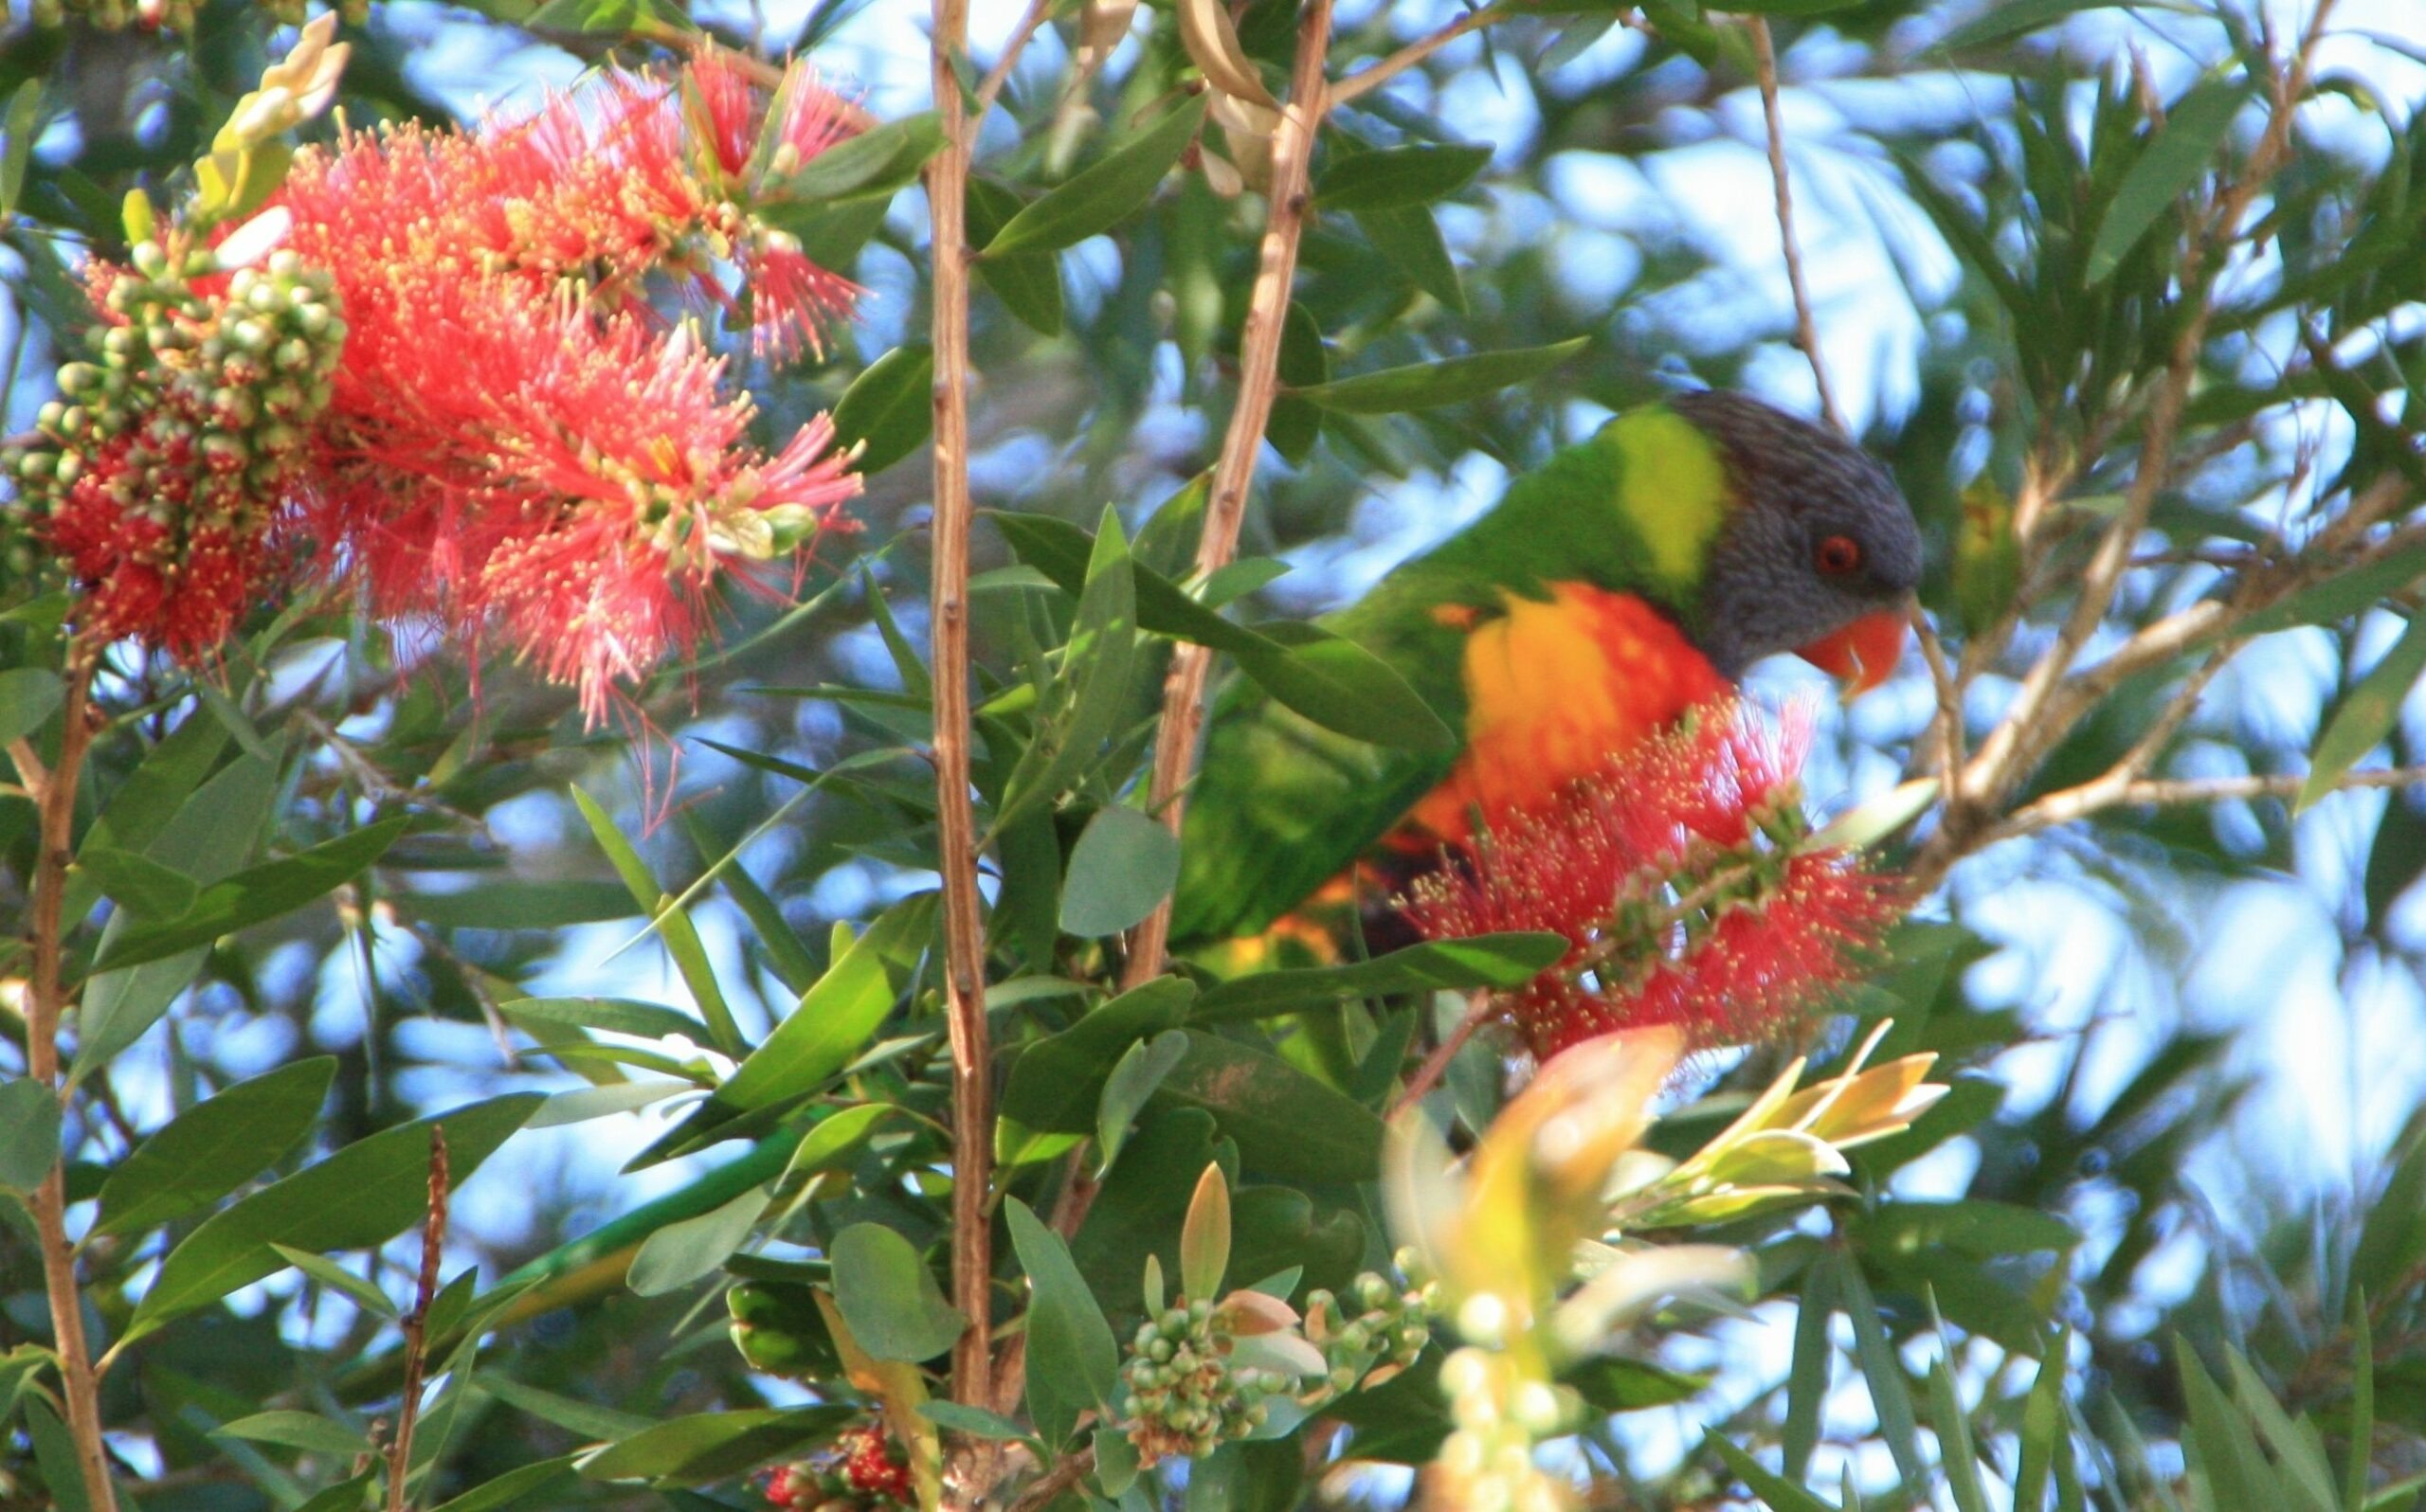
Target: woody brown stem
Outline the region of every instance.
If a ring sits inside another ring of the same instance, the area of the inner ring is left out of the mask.
[[[39,837],[32,902],[32,964],[27,1025],[27,1077],[67,1095],[60,1083],[58,1035],[65,1006],[63,977],[64,889],[74,855],[74,819],[81,767],[91,738],[88,699],[97,657],[80,642],[69,642],[60,747],[55,760],[45,768],[23,742],[16,750],[21,781],[37,804]],[[38,1234],[66,1415],[87,1502],[93,1512],[117,1512],[98,1395],[98,1377],[84,1330],[81,1295],[76,1273],[76,1251],[65,1231],[64,1147],[27,1200]]]
[[[1795,230],[1776,59],[1767,19],[1756,15],[1747,21],[1755,52],[1757,84],[1763,106],[1767,155],[1772,176],[1775,210],[1796,320],[1796,343],[1805,354],[1813,374],[1822,411],[1832,427],[1842,433],[1847,429],[1821,355],[1814,315]]]
[[[1331,0],[1310,0],[1301,13],[1290,96],[1274,136],[1268,215],[1257,277],[1240,336],[1240,391],[1212,477],[1209,500],[1195,566],[1202,576],[1232,561],[1262,441],[1276,393],[1280,341],[1310,197],[1310,160],[1329,101],[1324,73],[1333,20]],[[1210,648],[1184,642],[1173,653],[1156,740],[1150,801],[1168,827],[1177,834],[1184,817],[1184,791],[1204,715],[1204,697],[1210,668]],[[1134,987],[1163,972],[1172,905],[1168,896],[1132,935],[1123,986]]]
[[[450,1180],[448,1153],[443,1128],[432,1125],[424,1240],[414,1307],[405,1320],[405,1372],[396,1430],[389,1446],[387,1512],[405,1512],[414,1434],[425,1378],[428,1314],[438,1291],[444,1240],[447,1225]]]
[[[932,585],[933,760],[937,786],[939,866],[944,901],[945,986],[952,1071],[953,1147],[952,1247],[953,1301],[968,1324],[952,1352],[952,1396],[962,1404],[989,1405],[991,1226],[988,1209],[993,1129],[989,1036],[983,1003],[985,945],[970,776],[970,723],[968,590],[972,504],[969,478],[969,253],[966,241],[965,202],[970,157],[970,125],[955,65],[967,47],[967,0],[934,0],[932,59],[932,85],[945,140],[927,171],[932,227],[932,339],[935,357]]]
[[[1470,995],[1468,1012],[1419,1067],[1389,1109],[1389,1118],[1395,1120],[1401,1113],[1420,1103],[1439,1082],[1450,1063],[1479,1029],[1494,1016],[1495,1006],[1490,993],[1476,992]]]

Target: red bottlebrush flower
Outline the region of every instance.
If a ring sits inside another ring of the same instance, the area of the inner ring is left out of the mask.
[[[758,349],[789,353],[848,310],[857,291],[759,216],[805,163],[847,135],[847,107],[797,65],[764,92],[726,55],[705,50],[677,81],[619,72],[519,121],[452,134],[409,125],[302,151],[263,221],[285,228],[270,271],[226,272],[180,232],[137,252],[133,268],[95,264],[93,360],[63,369],[63,401],[44,411],[44,441],[14,460],[37,531],[79,580],[79,626],[101,639],[134,637],[189,661],[208,657],[252,604],[284,587],[308,550],[322,583],[361,584],[378,613],[433,620],[476,645],[493,636],[578,693],[595,724],[621,684],[705,635],[717,583],[768,585],[776,562],[814,537],[860,486],[822,419],[769,454],[748,439],[755,410],[687,323],[667,327],[649,303],[654,278],[731,303],[724,267],[742,275]]]
[[[708,51],[675,83],[620,73],[520,122],[468,135],[402,128],[300,153],[278,202],[296,216],[292,245],[333,274],[353,330],[297,514],[336,577],[364,582],[378,613],[437,618],[477,643],[493,635],[552,679],[574,685],[593,725],[608,711],[615,688],[703,636],[719,577],[762,585],[772,562],[829,525],[860,486],[821,419],[770,456],[749,443],[751,401],[726,392],[724,362],[703,350],[687,323],[667,330],[642,300],[652,272],[726,298],[715,264],[731,261],[750,279],[754,335],[760,347],[790,351],[848,307],[856,290],[753,214],[765,157],[797,161],[842,138],[842,103],[796,68],[771,99],[753,89],[731,59]],[[762,129],[781,138],[766,154],[750,146]]]
[[[346,330],[330,306],[330,282],[285,251],[229,274],[213,255],[173,238],[167,247],[146,242],[134,252],[134,266],[94,263],[88,277],[100,320],[84,336],[91,361],[70,363],[60,371],[61,396],[37,417],[41,441],[16,456],[13,466],[35,533],[64,564],[78,589],[73,617],[81,632],[100,641],[131,638],[191,662],[208,659],[267,587],[287,576],[286,555],[273,539],[287,490],[303,460],[307,431],[331,398],[329,376]]]
[[[837,1437],[836,1446],[842,1454],[841,1472],[847,1486],[862,1495],[888,1499],[904,1503],[914,1501],[915,1495],[908,1467],[894,1458],[882,1431],[871,1427],[849,1430]]]
[[[1513,817],[1416,883],[1402,906],[1412,923],[1431,939],[1509,930],[1541,930],[1566,935],[1573,946],[1561,962],[1507,999],[1503,1010],[1535,1053],[1545,1057],[1599,1034],[1675,1024],[1699,1047],[1756,1040],[1794,1021],[1855,976],[1858,956],[1897,914],[1892,886],[1848,853],[1809,846],[1797,780],[1809,733],[1801,720],[1773,734],[1732,700],[1702,705],[1675,730],[1642,743],[1546,808]]]

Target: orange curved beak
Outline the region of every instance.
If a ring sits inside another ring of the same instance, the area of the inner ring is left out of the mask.
[[[1897,668],[1910,629],[1905,610],[1899,609],[1876,611],[1801,648],[1795,654],[1823,671],[1845,681],[1848,703],[1887,680]]]

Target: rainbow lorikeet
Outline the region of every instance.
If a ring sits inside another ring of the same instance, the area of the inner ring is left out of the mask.
[[[1421,850],[1469,836],[1473,824],[1533,806],[1733,683],[1755,659],[1790,650],[1865,689],[1891,674],[1906,639],[1905,601],[1919,582],[1923,547],[1911,512],[1884,468],[1845,439],[1743,395],[1701,391],[1630,411],[1514,482],[1492,511],[1440,546],[1393,570],[1360,601],[1320,621],[1387,660],[1463,739],[1453,752],[1418,752],[1368,745],[1325,729],[1240,679],[1218,703],[1186,819],[1172,939],[1183,945],[1256,935],[1288,913],[1382,840]]]
[[[1431,754],[1374,747],[1323,729],[1240,683],[1218,705],[1187,819],[1173,939],[1197,945],[1263,931],[1393,832],[1426,845],[1464,836],[1472,813],[1528,807],[1729,685],[1757,658],[1792,650],[1865,688],[1891,673],[1906,638],[1902,603],[1920,577],[1922,545],[1910,511],[1881,466],[1843,439],[1744,396],[1701,392],[1630,412],[1514,483],[1494,510],[1439,548],[1394,570],[1362,601],[1323,622],[1388,659],[1463,738],[1458,750]],[[669,1223],[706,1213],[782,1172],[800,1138],[795,1129],[765,1139],[750,1153],[523,1268],[512,1280],[545,1280],[509,1316],[525,1315],[616,1286],[639,1240]],[[733,1312],[747,1325],[774,1302],[743,1298]]]

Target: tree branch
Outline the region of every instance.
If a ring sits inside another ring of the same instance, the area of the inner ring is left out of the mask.
[[[2051,647],[2027,671],[2010,707],[1964,771],[1964,809],[1946,808],[1943,840],[1925,853],[1921,870],[1941,876],[1964,842],[1999,833],[2003,825],[1982,822],[2121,677],[2156,658],[2139,660],[2175,637],[2171,656],[2224,632],[2237,613],[2236,606],[2210,600],[2143,631],[2124,649],[2086,677],[2068,680],[2073,665],[2106,617],[2157,498],[2174,470],[2174,445],[2215,305],[2199,288],[2201,269],[2221,259],[2253,202],[2286,156],[2295,106],[2308,80],[2310,58],[2333,2],[2319,0],[2294,55],[2273,81],[2273,111],[2246,168],[2221,193],[2202,230],[2189,237],[2179,283],[2197,299],[2175,342],[2145,421],[2136,468],[2122,506],[2080,575],[2078,595]],[[2027,517],[2025,544],[2045,513],[2034,509]]]
[[[64,890],[74,855],[74,820],[83,759],[92,736],[89,697],[98,654],[73,639],[68,645],[60,747],[55,762],[45,771],[27,745],[19,757],[20,771],[38,807],[39,837],[32,901],[32,976],[27,996],[27,1077],[59,1088],[58,1033],[65,1006],[63,980]],[[75,1251],[65,1232],[64,1144],[47,1173],[27,1200],[36,1224],[67,1419],[89,1507],[95,1512],[117,1512],[98,1395],[99,1380],[85,1333]]]
[[[993,1135],[990,1044],[983,1001],[985,947],[970,779],[968,588],[972,505],[969,480],[969,259],[964,222],[971,129],[956,69],[967,40],[968,0],[934,0],[931,79],[946,141],[928,168],[932,271],[932,339],[935,355],[932,597],[933,755],[937,784],[939,868],[944,899],[947,1015],[953,1067],[953,1302],[968,1323],[952,1353],[952,1396],[963,1404],[983,1407],[990,1403],[991,1221],[988,1206]]]
[[[1450,43],[1506,18],[1513,9],[1512,0],[1497,0],[1470,11],[1423,37],[1406,45],[1371,66],[1331,85],[1327,96],[1329,106],[1350,102],[1428,59]]]
[[[426,1215],[414,1307],[405,1320],[405,1371],[396,1429],[389,1445],[386,1506],[389,1512],[405,1512],[414,1434],[425,1378],[428,1313],[439,1289],[439,1274],[448,1216],[449,1158],[443,1128],[431,1125]]]
[[[1043,24],[1053,7],[1054,0],[1031,0],[1019,24],[1005,45],[1002,52],[974,92],[978,123],[997,99],[1024,47]]]
[[[1274,137],[1268,216],[1258,274],[1240,337],[1240,391],[1213,474],[1208,506],[1195,564],[1200,576],[1228,564],[1235,552],[1245,503],[1276,390],[1280,338],[1305,223],[1311,157],[1327,103],[1324,69],[1331,33],[1332,0],[1309,0],[1301,14],[1290,97]],[[1192,767],[1212,653],[1204,646],[1182,642],[1173,653],[1156,740],[1150,800],[1168,828],[1177,834],[1184,815],[1184,786]],[[1172,904],[1168,896],[1132,934],[1123,985],[1133,987],[1162,973]]]
[[[1982,845],[2041,832],[2115,806],[2173,806],[2272,798],[2296,798],[2309,780],[2305,772],[2207,779],[2143,779],[2109,785],[2101,780],[2049,795],[2022,808],[1983,835]],[[2426,783],[2426,765],[2349,772],[2334,784],[2333,791],[2406,787]]]
[[[1764,111],[1767,154],[1774,189],[1775,209],[1796,319],[1796,340],[1812,369],[1822,412],[1834,429],[1845,433],[1847,426],[1825,368],[1795,230],[1774,45],[1765,16],[1755,15],[1747,20],[1755,53],[1757,81]]]

